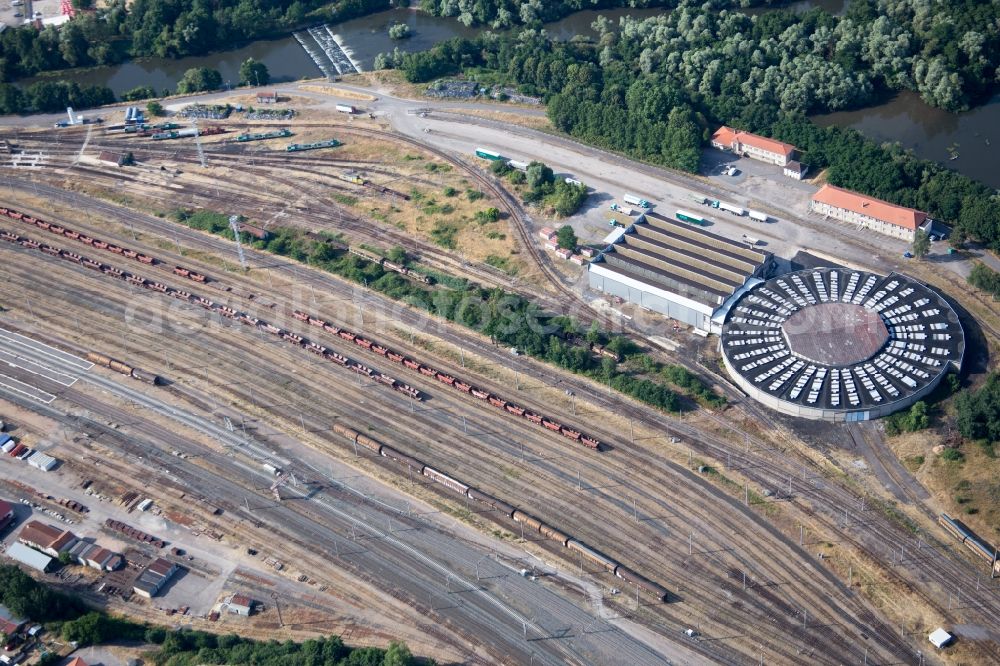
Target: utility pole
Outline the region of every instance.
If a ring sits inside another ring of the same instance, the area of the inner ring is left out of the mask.
[[[240,239],[239,220],[239,216],[235,215],[231,215],[228,220],[230,227],[233,232],[238,255],[242,269],[246,271],[248,268],[244,253]]]
[[[195,141],[200,163],[203,168],[207,168],[207,161],[200,138],[200,131],[197,123],[197,119],[193,120],[194,135]]]

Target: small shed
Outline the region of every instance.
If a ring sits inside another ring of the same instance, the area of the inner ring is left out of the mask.
[[[559,248],[558,247],[558,246],[555,242],[549,241],[545,243],[545,249],[550,250],[554,251]]]
[[[559,257],[567,261],[573,254],[571,250],[564,248],[558,248],[554,251]]]
[[[553,240],[556,236],[556,231],[549,227],[544,227],[538,231],[540,238],[545,241],[549,241]]]
[[[578,249],[579,253],[584,257],[591,258],[596,255],[596,250],[591,247],[585,246]]]
[[[785,176],[800,180],[804,177],[807,172],[809,167],[797,161],[793,160],[787,163],[783,168],[783,173]]]
[[[945,647],[953,640],[953,635],[942,628],[938,628],[929,635],[928,639],[938,649]]]
[[[278,95],[276,91],[261,91],[257,93],[257,102],[263,104],[273,104],[278,102]]]
[[[53,457],[37,451],[27,459],[28,464],[43,471],[49,471],[55,467],[58,461]]]
[[[582,266],[585,262],[584,257],[580,254],[574,254],[570,257],[570,261],[575,264]]]
[[[255,603],[250,597],[244,594],[234,594],[228,603],[229,612],[242,616],[249,616],[251,613]]]

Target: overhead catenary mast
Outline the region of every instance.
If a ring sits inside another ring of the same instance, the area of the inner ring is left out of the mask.
[[[239,258],[242,267],[245,272],[248,268],[244,253],[240,239],[239,220],[239,216],[235,215],[231,215],[228,220],[231,228],[233,232]]]

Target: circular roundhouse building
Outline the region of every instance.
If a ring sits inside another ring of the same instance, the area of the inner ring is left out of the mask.
[[[964,332],[955,311],[938,293],[910,277],[894,273],[887,276],[847,269],[821,268],[784,274],[757,285],[734,302],[725,317],[721,335],[722,357],[732,378],[748,394],[765,405],[789,415],[832,421],[858,421],[881,417],[910,406],[932,391],[949,369],[960,370],[965,348]]]

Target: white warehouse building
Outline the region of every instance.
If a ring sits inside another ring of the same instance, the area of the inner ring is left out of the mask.
[[[652,211],[646,211],[590,264],[588,274],[590,288],[620,298],[688,325],[703,333],[719,333],[729,302],[765,277],[773,265],[772,254],[708,232],[698,227],[671,219]]]

